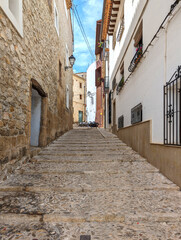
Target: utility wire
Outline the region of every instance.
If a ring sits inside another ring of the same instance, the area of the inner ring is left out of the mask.
[[[75,15],[79,26],[83,36],[86,43],[91,56],[92,56],[93,59],[95,59],[95,57],[92,50],[88,40],[84,29],[82,23],[78,12],[76,6],[75,8],[75,12],[76,14]]]
[[[181,1],[181,0],[175,0],[175,1],[171,6],[170,10],[164,19],[157,31],[153,37],[150,42],[147,46],[143,53],[142,54],[142,55],[139,61],[137,62],[139,63],[143,57],[148,51],[148,50],[152,45],[153,41],[157,38],[158,38],[158,36],[159,32],[163,29],[165,29],[164,26],[164,25],[168,18],[172,13],[176,7]],[[124,83],[125,84],[127,83],[129,79],[132,75],[134,72],[136,68],[136,66],[134,69],[128,76]],[[115,75],[117,74],[118,70],[117,71]]]
[[[82,34],[88,49],[91,56],[93,60],[95,60],[95,56],[92,50],[89,42],[84,29],[83,25],[81,20],[77,9],[75,5],[74,5],[73,9],[74,13],[76,19]]]

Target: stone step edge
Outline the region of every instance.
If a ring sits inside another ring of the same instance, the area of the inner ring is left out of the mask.
[[[31,159],[30,162],[39,163],[43,162],[50,163],[105,163],[103,162],[108,163],[116,163],[118,162],[123,163],[144,162],[148,162],[144,159],[134,160],[128,161],[130,160],[100,160],[96,161],[90,160],[60,160],[62,159],[58,160],[42,159]]]
[[[20,192],[43,193],[50,192],[69,193],[77,193],[104,192],[115,192],[120,191],[118,192],[133,191],[141,191],[139,192],[148,191],[180,191],[180,189],[179,187],[175,185],[172,185],[168,187],[149,187],[131,188],[131,189],[127,187],[123,188],[112,188],[108,190],[103,188],[85,188],[81,187],[73,188],[55,187],[49,188],[51,187],[43,187],[25,186],[4,186],[0,187],[0,192]]]
[[[4,224],[13,224],[15,225],[31,223],[31,222],[36,223],[40,222],[49,223],[88,223],[92,222],[101,223],[120,223],[129,225],[130,224],[135,224],[154,223],[161,223],[165,222],[170,223],[180,223],[181,219],[181,215],[179,214],[174,214],[176,213],[170,214],[162,213],[152,214],[148,213],[143,215],[122,215],[114,214],[98,215],[94,215],[89,217],[85,217],[65,216],[58,214],[42,214],[38,215],[22,214],[12,214],[8,213],[10,214],[1,214],[0,217],[0,221],[1,225]]]
[[[39,153],[38,157],[39,156],[58,156],[62,157],[60,156],[77,157],[82,157],[80,156],[87,157],[96,157],[109,156],[110,158],[114,156],[130,156],[131,159],[131,156],[135,154],[136,153],[120,153],[122,152],[115,153],[115,152],[111,154],[112,153],[104,153],[106,152],[100,153],[98,151],[98,154],[94,153],[80,154],[82,153],[71,153],[73,154],[65,153],[61,153],[61,151],[57,152],[51,153],[51,151],[47,151],[45,152],[46,151]]]
[[[40,171],[38,172],[29,170],[29,171],[24,170],[20,169],[21,170],[16,170],[16,174],[19,175],[37,175],[42,174],[47,175],[45,174],[52,175],[87,175],[102,174],[111,175],[122,174],[125,178],[125,175],[133,174],[135,172],[133,171],[118,171],[120,170],[111,171],[103,170],[105,171],[100,170],[88,171],[56,171],[52,170],[48,171]],[[145,174],[154,173],[160,173],[158,169],[152,170],[145,170],[144,173],[142,171],[138,171],[141,169],[136,170],[136,173],[141,173]]]

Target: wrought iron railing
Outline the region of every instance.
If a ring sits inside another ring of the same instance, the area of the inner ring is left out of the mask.
[[[170,80],[164,87],[164,144],[169,145],[181,145],[181,66],[179,66],[177,70],[173,75]]]
[[[128,69],[130,71],[128,72],[133,72],[136,67],[140,61],[143,55],[141,54],[143,53],[142,48],[144,46],[140,45],[138,49],[137,47],[136,53],[133,58]]]

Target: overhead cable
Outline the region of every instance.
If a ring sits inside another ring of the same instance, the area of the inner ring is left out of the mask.
[[[84,39],[90,54],[93,60],[95,60],[95,56],[92,50],[86,34],[81,20],[77,9],[75,5],[74,6],[73,8],[74,14],[80,29],[83,37]]]

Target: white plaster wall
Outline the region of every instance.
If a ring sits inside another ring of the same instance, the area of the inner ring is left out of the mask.
[[[109,66],[110,76],[112,75],[113,71],[120,54],[121,49],[122,50],[124,42],[126,41],[126,39],[129,29],[131,23],[138,5],[139,2],[141,1],[141,4],[143,4],[144,0],[135,0],[132,4],[132,0],[125,0],[124,13],[124,22],[125,28],[120,42],[116,42],[116,45],[114,49],[112,49],[113,42],[112,44],[113,37],[111,37],[109,38],[110,48],[110,57],[111,61],[109,62]]]
[[[92,104],[91,99],[87,94],[87,120],[88,122],[91,121],[95,121],[96,109],[96,91],[95,80],[95,76],[96,62],[95,62],[93,63],[89,66],[89,67],[87,71],[87,93],[90,91],[93,95],[93,98],[94,104]]]
[[[41,97],[35,89],[32,89],[32,94],[31,117],[31,146],[38,146],[39,144],[39,137],[40,129],[41,111]]]
[[[154,41],[153,46],[150,47],[148,52],[141,61],[129,80],[119,94],[117,95],[113,92],[113,98],[116,98],[116,118],[118,119],[119,116],[124,115],[124,126],[131,126],[131,109],[141,102],[143,106],[143,121],[152,120],[152,141],[155,143],[163,143],[163,87],[166,81],[168,81],[178,66],[181,65],[181,50],[180,46],[181,38],[181,9],[170,21],[165,30],[161,30],[159,34],[159,38]],[[169,11],[171,5],[175,1],[168,0],[163,2],[162,0],[150,0],[143,15],[143,50],[144,50],[156,32],[165,17]],[[124,61],[125,79],[129,76],[128,68],[130,63],[134,55],[133,38],[131,41],[129,46],[128,43],[129,39],[128,36],[131,36],[130,29],[134,29],[132,25],[136,25],[133,20],[127,35],[125,37],[126,41],[119,50],[117,62],[111,69],[115,68],[112,72],[110,78],[113,79],[122,57],[125,51]],[[141,4],[136,8],[135,17],[137,12],[141,12],[139,8],[143,8]],[[116,74],[117,84],[120,80],[120,76],[119,72]],[[110,55],[110,66],[112,59],[112,55]],[[181,2],[177,8],[181,7]],[[125,12],[129,11],[125,7]],[[112,86],[111,81],[109,86]],[[127,51],[124,50],[128,47]]]

